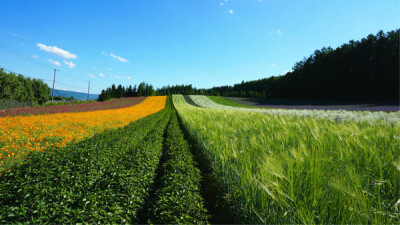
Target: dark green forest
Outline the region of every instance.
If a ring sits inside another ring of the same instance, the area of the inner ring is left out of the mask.
[[[293,70],[282,76],[274,76],[260,80],[244,82],[230,86],[214,87],[207,90],[207,94],[214,95],[244,97],[254,97],[263,98],[267,97],[286,98],[297,98],[327,100],[399,100],[399,36],[400,30],[399,29],[386,33],[381,31],[374,35],[369,35],[360,41],[356,41],[352,40],[335,49],[327,47],[315,51],[312,55],[298,62],[293,66]]]
[[[293,66],[292,71],[282,76],[274,76],[258,80],[244,82],[230,86],[226,86],[214,87],[210,89],[197,89],[189,85],[166,86],[156,91],[157,95],[178,94],[200,94],[239,97],[274,98],[290,98],[345,101],[360,100],[399,100],[399,35],[400,29],[386,33],[381,31],[374,35],[369,35],[360,41],[356,41],[352,40],[335,49],[327,47],[315,51],[312,55],[298,62]]]
[[[100,101],[104,101],[108,100],[112,98],[133,97],[148,96],[154,96],[156,95],[156,91],[154,90],[153,86],[144,82],[141,82],[137,88],[135,84],[132,88],[132,85],[128,86],[129,87],[124,87],[121,85],[116,86],[114,83],[111,87],[110,87],[104,90],[102,90],[98,100]]]
[[[130,86],[126,88],[121,86],[114,86],[102,91],[99,99],[103,101],[112,98],[142,96],[179,94],[187,95],[192,94],[213,95],[237,97],[276,98],[289,98],[344,101],[399,100],[399,29],[385,33],[381,30],[375,35],[371,34],[359,41],[352,40],[336,48],[326,47],[316,51],[307,58],[295,63],[291,71],[281,76],[273,76],[259,80],[243,82],[232,86],[223,86],[206,89],[197,89],[190,85],[165,86],[156,90],[149,84],[142,82],[138,88]]]
[[[17,75],[13,73],[6,73],[4,70],[0,69],[0,99],[13,100],[18,102],[22,102],[37,103],[42,104],[49,100],[50,90],[47,84],[42,81],[43,80],[26,78],[21,75]]]

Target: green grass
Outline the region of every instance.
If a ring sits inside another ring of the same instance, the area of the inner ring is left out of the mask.
[[[266,108],[253,106],[239,104],[231,101],[225,98],[218,96],[207,96],[208,98],[216,103],[221,105],[234,107],[247,108],[261,108],[265,109]]]
[[[316,118],[264,114],[257,112],[248,112],[233,110],[209,109],[189,106],[180,95],[173,97],[174,103],[183,124],[211,163],[215,175],[224,186],[226,194],[221,199],[231,205],[235,211],[231,217],[239,216],[234,223],[277,223],[336,224],[399,223],[400,179],[400,171],[399,138],[400,128],[398,124],[388,124],[380,121],[372,122],[339,121]]]

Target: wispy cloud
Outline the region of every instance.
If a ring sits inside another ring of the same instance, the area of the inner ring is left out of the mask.
[[[61,63],[57,61],[51,60],[53,59],[48,59],[48,61],[54,65],[59,66],[61,66]]]
[[[121,62],[128,62],[130,61],[126,59],[119,56],[115,55],[112,53],[110,53],[110,56],[117,60],[119,60]]]
[[[100,78],[101,77],[105,77],[103,73],[99,73]]]
[[[220,2],[220,5],[223,6],[225,4],[222,2]]]
[[[112,68],[108,68],[105,70],[109,71],[112,71]]]
[[[111,76],[118,79],[123,79],[123,77],[115,75]]]
[[[131,77],[129,76],[126,78],[129,80],[131,80]]]
[[[11,32],[6,32],[6,34],[17,37],[27,39],[32,39],[29,37],[25,36]]]
[[[32,55],[32,58],[38,59],[39,57],[40,56],[34,55]]]
[[[232,10],[229,10],[229,13],[232,14],[234,13],[234,10],[230,9]]]
[[[282,35],[282,31],[279,29],[275,32],[280,35],[281,33]]]
[[[59,48],[55,46],[49,46],[39,43],[35,44],[38,46],[40,50],[56,55],[65,59],[76,59],[77,57],[78,56],[65,50]]]
[[[272,64],[272,66],[276,66],[276,64]]]
[[[101,50],[101,54],[106,55],[104,56],[108,56],[108,54],[106,52],[102,51]]]
[[[89,77],[96,78],[96,76],[90,73],[91,74],[88,74]]]
[[[65,60],[63,61],[69,68],[74,69],[72,68],[76,67],[76,64],[72,63],[74,62],[70,62]]]

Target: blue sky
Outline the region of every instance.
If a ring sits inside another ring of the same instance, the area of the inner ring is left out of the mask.
[[[85,92],[90,79],[92,92],[97,93],[112,84],[132,85],[145,81],[159,88],[164,85],[189,84],[199,88],[209,88],[214,86],[229,85],[245,81],[285,74],[298,61],[312,54],[314,50],[329,46],[334,48],[351,40],[358,40],[372,33],[376,34],[379,30],[388,31],[399,28],[400,16],[400,4],[398,0],[237,0],[130,0],[96,1],[92,0],[78,1],[11,1],[2,0],[0,6],[0,67],[36,78],[44,79],[47,84],[52,85],[53,69],[58,68],[55,88]]]

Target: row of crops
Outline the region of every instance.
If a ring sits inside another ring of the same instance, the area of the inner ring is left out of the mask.
[[[233,216],[241,215],[235,222],[256,223],[333,223],[337,224],[360,223],[398,223],[400,219],[400,137],[399,113],[383,113],[305,110],[267,110],[240,108],[219,104],[204,96],[189,96],[190,101],[201,108],[188,104],[182,96],[176,95],[172,99],[184,126],[189,132],[191,137],[201,147],[201,151],[210,162],[214,175],[222,186],[224,194],[219,195],[222,202],[228,204]]]
[[[187,143],[180,128],[176,113],[169,98],[164,109],[155,114],[146,117],[119,129],[109,130],[74,144],[70,144],[63,148],[47,149],[47,153],[37,152],[31,152],[23,165],[13,167],[10,172],[3,173],[0,177],[0,223],[7,223],[25,222],[38,224],[45,223],[151,223],[206,223],[208,217],[200,191],[200,171],[194,166],[194,162]]]
[[[8,170],[15,165],[23,163],[26,155],[33,151],[46,151],[46,149],[53,147],[64,147],[68,144],[80,141],[107,130],[125,126],[132,122],[161,110],[165,105],[165,96],[159,97],[151,97],[147,98],[142,102],[129,107],[118,109],[92,111],[75,113],[73,112],[65,113],[49,114],[33,116],[14,116],[0,117],[0,170]]]
[[[14,107],[10,109],[4,110],[0,110],[0,117],[9,116],[19,116],[51,114],[59,113],[74,112],[85,112],[98,110],[115,109],[125,108],[136,105],[143,101],[146,97],[138,97],[134,98],[125,98],[115,99],[105,102],[97,102],[79,103],[62,105],[46,106],[40,106],[28,107],[29,105],[22,105],[18,108]],[[1,106],[1,100],[0,103]]]
[[[243,107],[219,97],[175,95],[171,97],[150,97],[133,106],[120,109],[50,115],[2,117],[0,128],[0,148],[2,153],[0,173],[0,223],[162,223],[343,223],[400,223],[400,113],[383,113],[299,110],[277,110]],[[82,134],[72,139],[67,135]],[[72,131],[59,132],[58,128]],[[30,144],[36,147],[28,150]]]

